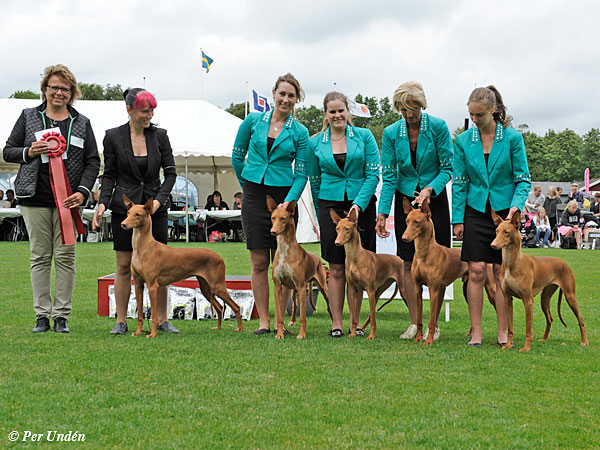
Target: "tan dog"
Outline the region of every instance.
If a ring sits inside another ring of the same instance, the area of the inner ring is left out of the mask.
[[[582,347],[588,345],[584,321],[580,314],[575,292],[576,288],[575,276],[572,270],[564,260],[554,257],[536,257],[525,254],[521,251],[520,215],[518,211],[513,215],[510,221],[503,219],[492,210],[493,220],[497,226],[496,237],[490,246],[495,249],[502,249],[502,263],[501,282],[506,301],[508,325],[508,339],[503,348],[507,349],[512,348],[514,331],[513,324],[513,296],[520,298],[524,301],[526,317],[526,335],[525,346],[519,351],[530,351],[533,335],[532,325],[533,315],[533,299],[541,290],[541,303],[546,319],[547,325],[543,340],[547,339],[552,319],[550,313],[550,300],[556,289],[560,288],[558,304],[560,317],[560,310],[561,296],[563,292],[568,303],[577,318],[580,330]]]
[[[430,316],[428,326],[428,335],[424,345],[433,345],[435,331],[437,327],[446,287],[461,277],[463,282],[463,293],[468,303],[466,288],[468,280],[468,264],[461,260],[461,248],[448,248],[437,243],[428,200],[424,201],[420,209],[414,209],[408,199],[404,197],[403,204],[407,227],[401,238],[406,242],[414,241],[415,253],[412,264],[411,271],[415,288],[415,298],[417,302],[417,334],[414,342],[422,342],[422,301],[423,285],[428,286],[430,297]],[[492,266],[488,264],[485,287],[490,303],[495,307],[495,285]]]
[[[221,256],[210,250],[202,248],[173,248],[156,241],[152,235],[152,224],[151,213],[154,199],[149,199],[145,205],[136,205],[124,194],[123,199],[128,211],[127,218],[120,224],[124,230],[133,229],[132,243],[133,249],[131,268],[135,284],[138,313],[137,329],[133,336],[141,335],[143,323],[143,298],[144,282],[148,288],[151,305],[152,327],[151,333],[147,337],[152,338],[157,336],[157,292],[159,286],[165,286],[192,276],[196,276],[202,293],[217,311],[218,317],[217,329],[221,328],[223,307],[217,302],[215,295],[222,299],[232,309],[236,316],[238,325],[236,332],[242,331],[243,326],[239,307],[230,296],[226,288],[225,275],[225,264]]]
[[[352,314],[351,332],[349,337],[355,337],[360,313],[358,302],[365,290],[368,294],[370,308],[369,321],[371,325],[370,333],[367,339],[374,339],[376,332],[376,305],[380,295],[395,281],[396,287],[392,299],[399,290],[404,298],[403,273],[403,261],[395,255],[383,254],[377,254],[362,247],[359,233],[357,227],[358,216],[355,210],[351,210],[347,218],[341,219],[334,209],[330,209],[330,216],[336,225],[337,237],[334,245],[344,246],[346,256],[345,263],[345,273],[348,286],[348,298]]]
[[[330,317],[326,276],[326,272],[320,258],[315,254],[307,252],[299,245],[296,239],[296,230],[294,221],[295,201],[290,202],[287,208],[278,208],[273,198],[267,195],[266,200],[268,209],[271,214],[272,227],[271,232],[277,239],[277,249],[275,253],[272,268],[272,277],[273,281],[276,307],[276,315],[275,319],[277,332],[275,338],[284,340],[284,312],[287,302],[287,298],[283,298],[282,288],[285,286],[295,291],[294,295],[299,296],[300,314],[300,328],[296,339],[306,339],[306,306],[307,286],[312,280],[316,282],[325,299]]]

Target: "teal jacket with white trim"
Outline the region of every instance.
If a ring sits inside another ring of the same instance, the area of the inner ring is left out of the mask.
[[[240,185],[243,190],[245,180],[270,186],[292,186],[284,201],[298,200],[307,182],[306,167],[305,169],[307,145],[309,137],[307,129],[290,115],[286,121],[283,128],[273,144],[271,151],[267,153],[267,141],[272,111],[264,113],[250,113],[239,127],[232,153],[232,164]]]
[[[382,173],[383,183],[378,210],[379,214],[389,214],[394,196],[396,190],[411,198],[415,191],[430,185],[433,190],[431,197],[439,195],[451,179],[453,152],[452,141],[445,121],[422,112],[416,151],[416,168],[412,166],[408,133],[405,118],[385,128],[382,141]]]
[[[345,196],[364,211],[375,192],[379,181],[380,161],[379,150],[372,132],[365,128],[360,128],[347,125],[346,129],[347,151],[344,171],[342,171],[334,159],[329,130],[324,131],[310,139],[307,155],[307,167],[313,199],[316,207],[318,199],[334,201],[343,201]]]
[[[455,141],[453,172],[452,219],[453,224],[464,223],[465,208],[468,204],[474,209],[483,213],[489,198],[491,208],[498,211],[510,208],[515,206],[522,211],[531,187],[531,183],[525,148],[522,136],[518,131],[498,123],[496,129],[496,133],[486,166],[485,158],[478,128],[474,127],[460,134]]]

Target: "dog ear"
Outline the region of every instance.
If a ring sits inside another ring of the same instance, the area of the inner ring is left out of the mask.
[[[288,203],[287,210],[291,215],[294,215],[295,211],[295,208],[296,202],[297,201],[293,200]]]
[[[403,206],[405,214],[408,215],[413,209],[413,208],[409,200],[405,197],[403,199]]]
[[[492,218],[495,225],[497,226],[504,220],[495,212],[496,211],[492,209],[491,212]]]
[[[349,213],[348,216],[348,218],[351,222],[356,223],[358,219],[358,214],[355,208],[352,208]]]
[[[268,210],[271,214],[277,207],[277,205],[275,201],[271,196],[267,195],[266,198],[266,202]]]
[[[426,199],[422,202],[421,207],[421,211],[428,217],[432,216],[431,215],[431,212],[429,206],[429,201],[430,200]]]
[[[520,230],[521,222],[521,215],[519,210],[517,210],[513,215],[511,219],[511,223],[518,229],[516,230]]]
[[[124,193],[123,196],[123,200],[125,205],[128,211],[133,205],[134,207],[134,204]]]
[[[145,211],[149,214],[152,214],[154,198],[149,198],[145,204],[144,207]]]
[[[330,208],[330,215],[334,224],[338,224],[341,219],[339,215],[337,213],[333,208]]]

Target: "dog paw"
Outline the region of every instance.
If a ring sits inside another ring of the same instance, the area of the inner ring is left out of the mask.
[[[296,321],[290,321],[288,324],[289,327],[294,326],[296,325]]]
[[[243,329],[243,327],[239,327],[235,329],[234,332],[241,332]]]
[[[501,346],[502,350],[507,350],[513,348],[513,345],[508,343]]]
[[[297,337],[298,340],[306,339],[306,335],[304,334],[298,334]]]
[[[155,332],[154,334],[152,333],[149,334],[145,337],[150,338],[155,338],[157,336]]]
[[[589,346],[589,345],[588,341],[585,341],[581,343],[581,346]]]
[[[220,326],[214,326],[216,327],[211,327],[211,330],[219,330],[223,328]]]

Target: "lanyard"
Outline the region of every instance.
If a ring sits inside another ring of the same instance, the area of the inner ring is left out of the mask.
[[[69,146],[70,146],[72,126],[74,119],[70,113],[69,114],[70,121],[69,126],[67,140],[67,146],[65,151],[68,155]],[[48,128],[47,127],[46,122],[46,110],[43,111],[39,113],[43,116],[42,117],[44,129]]]

